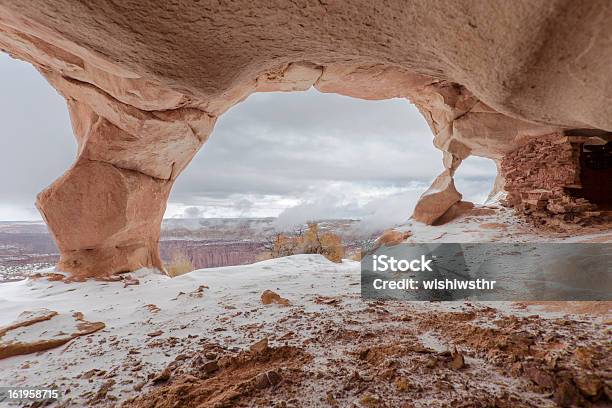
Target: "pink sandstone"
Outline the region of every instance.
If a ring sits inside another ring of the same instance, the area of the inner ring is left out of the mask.
[[[500,161],[523,140],[575,128],[612,130],[612,78],[608,73],[612,62],[612,4],[606,0],[575,2],[565,0],[497,1],[414,0],[366,1],[296,1],[182,2],[181,7],[165,1],[132,2],[49,0],[0,1],[0,49],[32,64],[66,99],[79,149],[74,166],[38,196],[37,204],[61,251],[60,269],[81,277],[109,275],[146,266],[162,268],[158,247],[160,224],[172,184],[211,134],[217,117],[253,92],[302,91],[311,88],[364,99],[407,98],[419,108],[434,134],[433,144],[444,152],[444,170],[415,208],[414,219],[432,224],[461,199],[453,184],[454,172],[468,156],[475,155]],[[500,191],[504,180],[499,176],[494,190]]]

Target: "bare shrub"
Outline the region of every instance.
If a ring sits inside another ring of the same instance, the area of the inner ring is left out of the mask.
[[[275,258],[293,255],[298,253],[297,248],[299,243],[298,241],[298,237],[294,237],[283,234],[278,234],[275,239],[274,245],[272,249],[271,255]]]
[[[179,250],[175,250],[172,255],[170,263],[165,265],[165,268],[168,275],[172,277],[176,277],[192,271],[194,270],[193,265],[188,256],[183,252]]]
[[[335,233],[329,232],[321,232],[317,223],[310,222],[306,230],[299,229],[294,235],[280,234],[276,235],[274,242],[270,251],[270,255],[274,258],[299,254],[319,254],[334,262],[341,262],[344,255],[344,249],[341,237]]]
[[[355,261],[361,261],[362,259],[362,254],[360,249],[356,249],[358,250],[352,250],[351,252],[347,253],[345,253],[345,258]]]

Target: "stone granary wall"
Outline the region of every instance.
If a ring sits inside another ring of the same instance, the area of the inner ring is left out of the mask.
[[[301,91],[314,87],[320,91],[373,100],[404,97],[417,106],[432,130],[434,146],[442,151],[444,170],[418,202],[412,217],[431,225],[462,199],[452,179],[456,170],[470,154],[498,161],[518,146],[517,139],[536,138],[566,129],[588,128],[612,131],[612,42],[612,2],[605,0],[582,2],[567,0],[423,0],[353,1],[282,0],[194,1],[28,0],[0,0],[0,50],[33,65],[66,100],[79,150],[74,165],[38,196],[37,205],[62,254],[58,267],[79,277],[101,276],[146,267],[163,268],[159,255],[160,225],[172,185],[210,135],[219,116],[254,92]],[[504,184],[500,176],[495,183],[497,190]]]
[[[597,205],[581,196],[582,183],[581,170],[581,152],[584,143],[605,144],[604,140],[596,137],[578,136],[568,136],[561,133],[555,133],[550,135],[528,140],[522,145],[505,156],[501,162],[501,174],[505,181],[504,189],[507,194],[502,203],[514,208],[529,221],[538,226],[544,226],[563,231],[573,231],[582,227],[602,223],[607,215],[598,210]],[[602,183],[612,182],[612,180],[598,180]]]

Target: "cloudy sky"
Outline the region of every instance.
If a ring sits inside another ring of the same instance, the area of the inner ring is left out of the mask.
[[[409,217],[415,201],[442,169],[440,152],[433,147],[431,134],[424,120],[415,108],[405,100],[365,101],[311,90],[303,93],[274,93],[253,95],[220,118],[211,137],[174,185],[166,217],[248,217],[279,216],[280,221],[289,224],[314,219],[347,217],[364,218],[381,226],[392,225]],[[74,161],[76,149],[64,101],[30,65],[0,54],[0,170],[4,180],[0,202],[0,220],[28,220],[40,218],[33,204],[36,194],[60,175]],[[490,159],[470,158],[458,169],[456,185],[468,201],[483,201],[492,185],[495,169]]]

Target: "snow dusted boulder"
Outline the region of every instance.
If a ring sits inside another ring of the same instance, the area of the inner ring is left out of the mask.
[[[422,195],[414,209],[413,218],[417,221],[430,225],[442,216],[448,209],[461,200],[462,196],[455,188],[454,182],[449,170],[446,170],[436,178],[428,190]]]
[[[77,337],[95,332],[105,327],[104,322],[93,322],[85,321],[82,313],[76,312],[72,314],[62,314],[46,309],[38,309],[33,311],[25,311],[20,314],[17,320],[10,324],[0,328],[0,359],[14,356],[39,352],[60,346]]]

